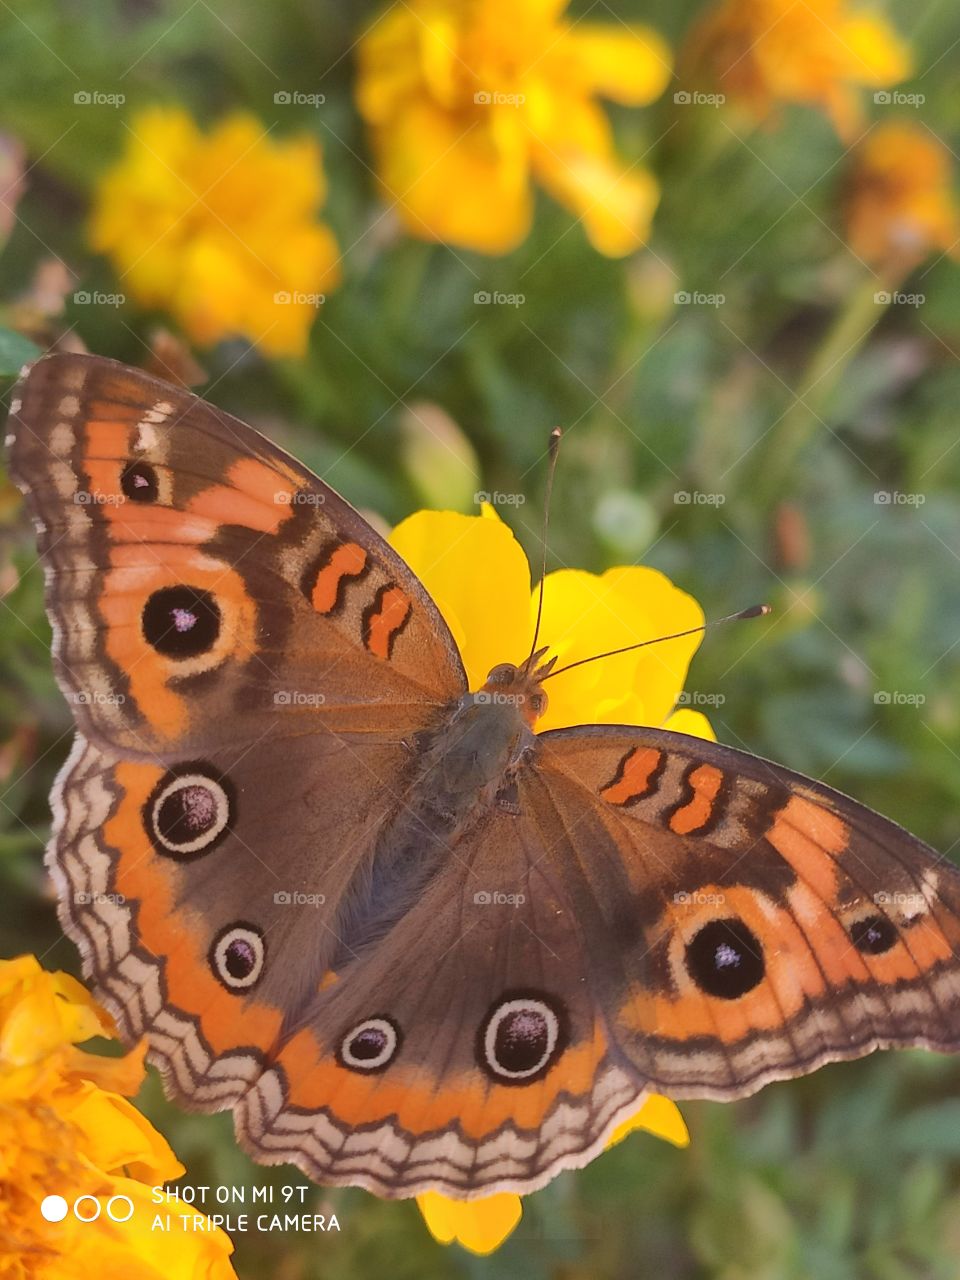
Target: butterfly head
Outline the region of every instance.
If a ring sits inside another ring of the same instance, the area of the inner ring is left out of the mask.
[[[557,662],[556,656],[543,661],[547,651],[545,647],[532,654],[530,658],[520,666],[509,663],[498,664],[490,672],[485,683],[474,697],[475,702],[516,707],[523,721],[532,729],[545,712],[548,700],[541,684]]]

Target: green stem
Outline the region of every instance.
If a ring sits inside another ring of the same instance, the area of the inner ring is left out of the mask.
[[[772,504],[784,496],[801,454],[824,420],[832,396],[852,361],[859,352],[886,310],[889,302],[876,300],[880,294],[890,295],[895,287],[893,280],[884,281],[871,274],[852,293],[817,348],[795,393],[795,399],[769,437],[761,455],[757,487],[762,504]]]

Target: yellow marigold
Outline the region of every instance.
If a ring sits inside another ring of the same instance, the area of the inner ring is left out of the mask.
[[[847,0],[721,0],[702,17],[691,32],[682,62],[695,74],[704,72],[714,86],[760,119],[769,117],[777,103],[795,103],[820,107],[828,113],[841,137],[849,139],[861,118],[858,90],[863,87],[878,89],[900,82],[911,73],[910,51],[887,22],[875,13],[851,9]]]
[[[612,257],[629,253],[645,241],[658,199],[658,187],[649,172],[618,160],[608,119],[596,100],[597,95],[632,106],[648,104],[662,93],[671,72],[670,52],[660,36],[644,27],[569,21],[562,16],[567,0],[410,0],[390,6],[370,27],[359,45],[358,107],[370,126],[381,182],[410,234],[494,254],[508,252],[526,237],[532,217],[532,178],[581,219],[593,246]]]
[[[960,234],[960,213],[951,185],[951,157],[948,149],[925,129],[908,123],[892,122],[874,129],[856,151],[847,186],[845,206],[847,238],[856,255],[871,263],[910,266],[937,249],[956,255]]]
[[[532,644],[537,604],[526,556],[510,530],[488,505],[480,517],[423,510],[400,522],[389,541],[413,568],[435,600],[459,645],[471,689],[482,685],[492,667],[501,662],[523,662]],[[699,604],[653,568],[633,566],[609,569],[601,575],[566,569],[546,575],[540,640],[564,665],[614,648],[696,627],[704,620]],[[711,739],[715,738],[707,718],[689,709],[673,710],[700,637],[693,635],[612,657],[564,673],[551,680],[549,704],[538,731],[590,723],[659,725]],[[520,1197],[507,1192],[464,1203],[430,1191],[416,1198],[432,1235],[443,1244],[455,1240],[477,1254],[491,1253],[512,1232],[522,1216]],[[683,1147],[690,1140],[677,1106],[659,1095],[648,1095],[636,1115],[612,1133],[608,1147],[638,1127]]]
[[[332,233],[316,216],[326,194],[319,142],[307,135],[274,141],[255,117],[241,112],[226,117],[208,134],[203,134],[188,113],[178,108],[153,107],[133,117],[125,152],[97,183],[89,234],[92,248],[111,257],[123,288],[141,305],[168,310],[197,344],[208,345],[231,336],[245,337],[271,355],[301,355],[321,297],[339,282],[338,248]]]
[[[185,1230],[179,1219],[193,1218],[195,1211],[173,1198],[158,1208],[151,1189],[185,1172],[164,1140],[122,1095],[134,1095],[144,1077],[143,1046],[120,1058],[102,1058],[75,1047],[94,1036],[115,1037],[112,1021],[80,984],[66,974],[45,972],[31,955],[0,962],[0,1252],[4,1280],[68,1280],[102,1273],[147,1280],[237,1280],[229,1259],[233,1245],[220,1229]],[[171,1230],[152,1229],[160,1212],[172,1222]]]

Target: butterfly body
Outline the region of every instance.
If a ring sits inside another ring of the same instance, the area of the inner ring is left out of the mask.
[[[740,751],[659,729],[601,724],[538,733],[553,662],[547,653],[495,668],[480,689],[470,690],[455,642],[433,601],[407,565],[333,490],[250,428],[183,391],[102,358],[58,354],[39,361],[15,388],[9,428],[11,467],[37,525],[54,636],[55,670],[77,721],[77,742],[57,781],[48,863],[58,887],[62,925],[80,947],[86,973],[129,1041],[145,1036],[171,1096],[195,1110],[233,1109],[239,1139],[261,1162],[293,1161],[315,1179],[404,1197],[432,1187],[468,1199],[506,1188],[528,1191],[591,1159],[652,1088],[676,1097],[740,1098],[765,1084],[891,1045],[960,1049],[960,873],[910,834],[831,789]]]

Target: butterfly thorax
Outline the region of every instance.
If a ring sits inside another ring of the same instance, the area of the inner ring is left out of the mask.
[[[424,736],[420,768],[421,795],[429,796],[429,808],[448,825],[448,839],[456,839],[480,817],[494,808],[516,809],[516,775],[534,756],[536,739],[532,728],[546,707],[546,696],[540,685],[541,667],[531,672],[507,663],[494,668],[480,690],[463,695],[435,729]]]

